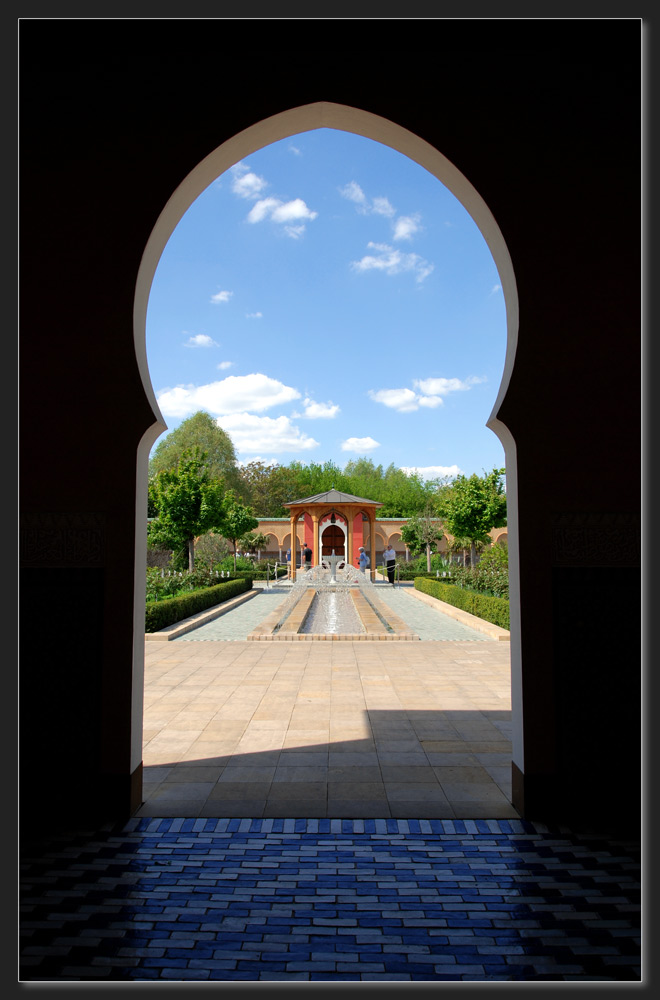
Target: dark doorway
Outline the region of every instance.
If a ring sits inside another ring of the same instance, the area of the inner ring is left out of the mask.
[[[337,556],[345,556],[344,542],[345,538],[344,533],[337,525],[330,525],[324,531],[322,537],[322,545],[321,556],[331,555],[333,550]]]

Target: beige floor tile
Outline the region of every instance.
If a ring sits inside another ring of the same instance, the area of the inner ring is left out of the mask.
[[[352,763],[343,766],[334,764],[330,765],[327,771],[327,780],[334,785],[345,783],[382,783],[381,768],[377,765],[365,765]]]
[[[326,765],[310,765],[296,766],[285,763],[280,759],[273,778],[273,783],[282,782],[290,783],[293,782],[301,782],[312,783],[323,782],[327,780],[328,769]]]
[[[321,766],[326,767],[328,763],[328,751],[313,751],[307,752],[303,750],[291,749],[284,748],[280,753],[279,762],[280,766],[293,767],[306,767]]]
[[[329,780],[327,784],[329,802],[333,800],[369,801],[386,799],[385,790],[382,782],[360,781],[348,781],[344,780],[338,781]]]
[[[472,766],[466,765],[459,766],[453,765],[432,766],[436,777],[442,784],[452,784],[456,783],[465,784],[472,783],[489,784],[491,780],[484,767],[477,765]]]
[[[386,798],[370,800],[360,799],[356,800],[334,798],[328,802],[327,815],[333,818],[390,818],[392,814],[390,804]]]
[[[260,815],[266,818],[295,818],[301,815],[301,803],[299,799],[276,799],[268,798]],[[322,818],[328,816],[325,800],[321,799],[307,802],[304,808],[304,818]],[[244,815],[253,815],[249,812]],[[239,815],[237,812],[231,815]]]
[[[458,817],[449,801],[431,801],[426,798],[418,800],[398,801],[389,800],[390,815],[394,818],[405,819],[423,818],[430,819],[452,819]]]
[[[429,817],[517,815],[507,799],[511,772],[509,651],[497,643],[403,643],[178,643],[159,650],[146,643],[144,751],[146,815],[181,815],[268,816],[267,803],[277,816],[307,815]],[[203,780],[190,782],[198,793],[187,792],[188,779],[212,777],[215,783],[201,806]],[[455,798],[434,797],[443,781]],[[153,792],[162,789],[158,808],[150,812]],[[414,780],[429,772],[433,768],[434,782]],[[245,780],[272,775],[279,772],[280,780]],[[380,774],[406,780],[380,782]],[[389,799],[366,796],[389,791]],[[304,780],[323,772],[324,781]],[[480,789],[482,800],[469,798]]]
[[[217,799],[209,798],[200,808],[198,816],[208,818],[261,818],[264,814],[265,798],[250,799],[244,796],[233,799]]]
[[[492,781],[488,784],[475,782],[442,784],[442,789],[448,800],[454,804],[466,802],[496,803],[506,801],[505,797],[496,783]]]
[[[449,798],[439,784],[416,782],[417,783],[385,782],[385,789],[389,802],[398,802],[414,800],[420,802],[444,802],[449,803]]]
[[[311,802],[326,801],[327,795],[326,781],[313,782],[297,781],[273,781],[269,789],[268,800],[295,800],[302,804],[307,800]]]
[[[254,800],[265,800],[268,794],[270,787],[270,781],[252,782],[247,783],[243,782],[226,782],[218,781],[211,789],[208,796],[208,801],[223,801],[234,800],[238,801],[247,798]]]
[[[335,747],[331,747],[328,756],[328,763],[331,768],[347,768],[355,766],[364,767],[375,766],[379,767],[379,760],[378,755],[374,749],[367,749],[355,752],[349,751],[344,752],[338,751]]]
[[[268,783],[272,781],[276,768],[274,765],[270,766],[260,766],[236,765],[230,762],[224,769],[219,779],[220,783]]]
[[[382,776],[382,780],[387,783],[395,782],[393,783],[404,782],[417,783],[421,782],[429,784],[433,784],[437,779],[433,769],[430,764],[410,765],[401,765],[383,764],[382,762],[380,768]]]

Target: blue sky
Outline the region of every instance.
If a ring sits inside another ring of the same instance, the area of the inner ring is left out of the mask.
[[[425,478],[486,471],[504,464],[504,451],[497,437],[486,427],[501,381],[506,345],[505,307],[497,269],[481,233],[460,203],[434,176],[397,151],[368,139],[331,129],[319,129],[277,142],[253,154],[222,175],[197,198],[174,231],[159,262],[150,294],[147,318],[147,353],[153,387],[169,432],[197,410],[207,410],[231,437],[240,462],[332,461],[343,468],[352,458],[369,457],[376,464],[419,470]]]

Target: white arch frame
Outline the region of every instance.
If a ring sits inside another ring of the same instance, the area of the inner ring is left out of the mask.
[[[261,121],[227,140],[200,162],[177,187],[161,213],[146,245],[138,272],[134,304],[134,337],[136,357],[144,389],[154,415],[154,424],[145,432],[138,447],[135,537],[135,577],[131,772],[141,763],[144,663],[144,589],[143,570],[146,560],[147,488],[148,457],[153,443],[167,427],[159,410],[149,375],[146,350],[146,319],[149,294],[159,259],[172,232],[193,201],[219,176],[242,159],[273,143],[300,133],[322,128],[329,128],[361,135],[390,147],[407,156],[432,174],[451,191],[469,213],[487,243],[498,271],[505,301],[507,322],[507,342],[502,381],[487,425],[498,437],[504,447],[507,481],[507,516],[509,532],[510,613],[511,617],[512,753],[514,763],[524,772],[518,545],[517,464],[515,443],[510,431],[496,416],[508,387],[514,363],[518,336],[519,308],[516,282],[510,255],[499,226],[483,199],[462,173],[434,147],[413,133],[389,120],[356,108],[327,102],[320,102],[291,109]]]

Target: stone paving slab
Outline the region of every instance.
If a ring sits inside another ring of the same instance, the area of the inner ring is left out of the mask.
[[[190,819],[133,819],[121,829],[64,834],[50,843],[23,850],[20,886],[21,917],[20,982],[241,982],[264,981],[603,982],[641,983],[639,846],[516,820],[476,820],[356,818]]]
[[[511,804],[511,744],[509,644],[459,641],[402,643],[358,642],[324,643],[183,642],[146,645],[144,703],[144,800],[139,815],[245,816],[349,816],[368,808],[368,815],[506,818],[518,815]]]

